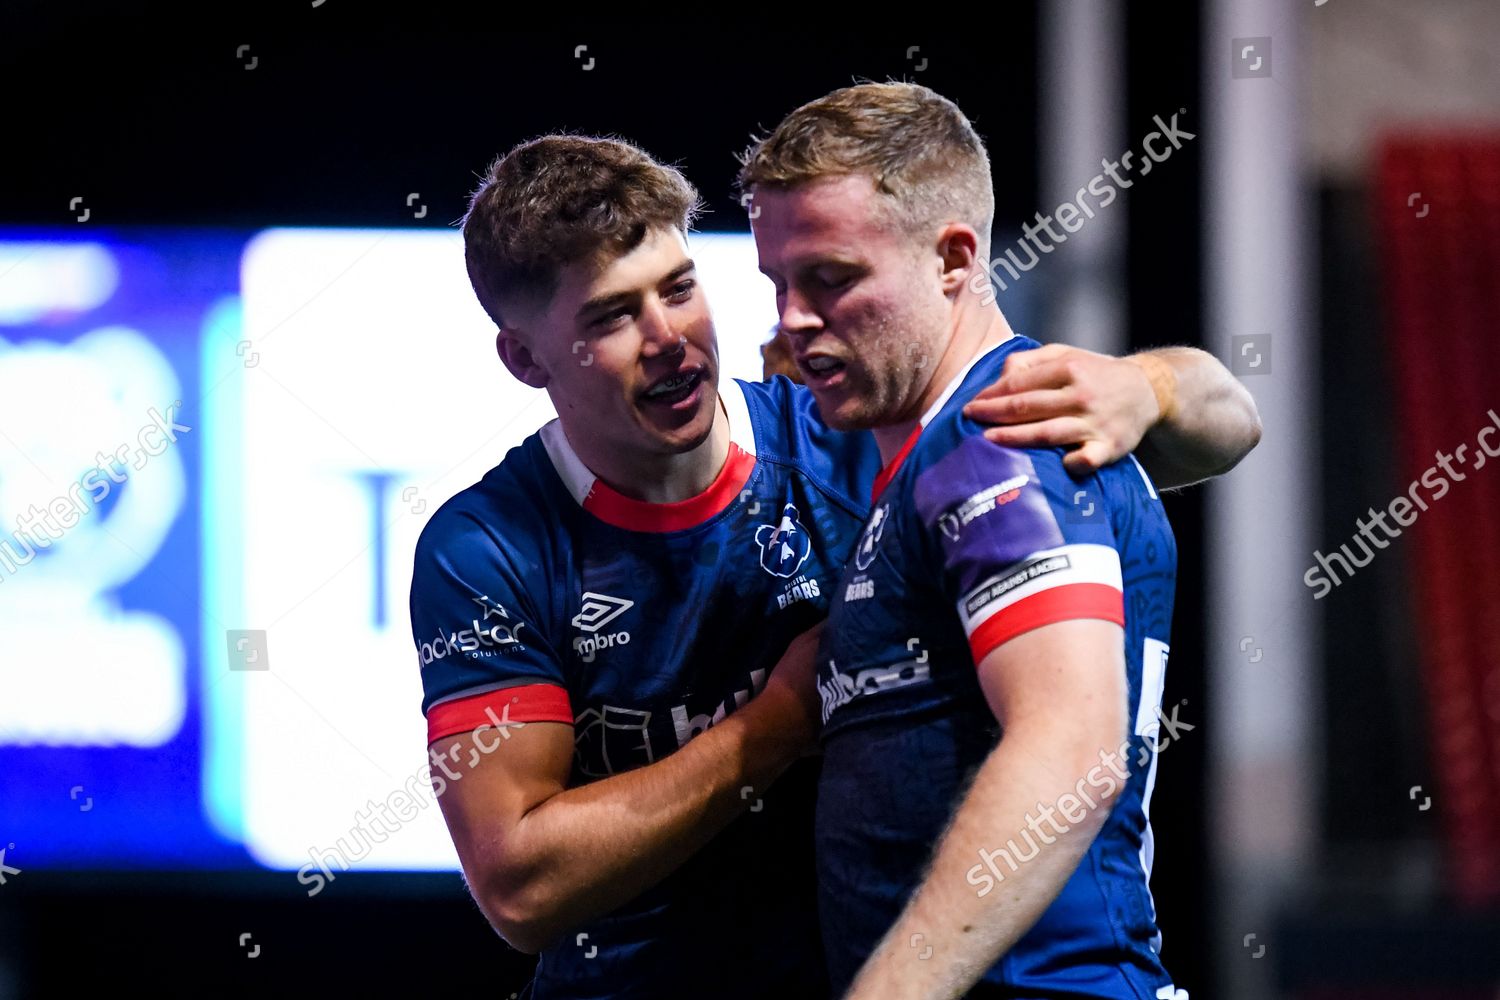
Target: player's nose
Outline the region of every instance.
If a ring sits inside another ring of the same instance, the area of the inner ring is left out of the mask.
[[[821,318],[812,307],[810,302],[794,288],[789,288],[781,298],[779,317],[780,328],[791,340],[794,351],[800,353],[805,346],[805,338],[817,333],[822,327]]]
[[[638,322],[638,326],[642,337],[643,355],[653,357],[668,355],[681,350],[685,345],[685,337],[674,322],[664,303],[654,299],[643,306]]]

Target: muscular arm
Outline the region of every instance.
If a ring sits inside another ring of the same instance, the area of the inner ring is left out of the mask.
[[[1120,626],[1101,620],[1070,620],[1026,632],[989,653],[978,668],[988,702],[1003,726],[1003,737],[982,765],[938,846],[928,872],[899,919],[866,962],[847,995],[851,1000],[953,998],[962,996],[1032,926],[1060,892],[1104,822],[1118,792],[1113,778],[1104,794],[1086,777],[1100,769],[1101,753],[1118,750],[1127,732],[1125,674]],[[1022,845],[1028,836],[1039,846],[1034,858],[1012,869],[996,865],[1002,878],[974,879],[970,873],[986,872],[979,851],[997,852],[1012,839]],[[1066,819],[1056,809],[1062,796],[1074,797]],[[1079,792],[1096,806],[1084,809]]]
[[[1145,358],[1158,358],[1167,366],[1175,383],[1176,402],[1166,417],[1156,420],[1135,451],[1154,479],[1169,487],[1189,484],[1229,472],[1260,440],[1262,429],[1255,401],[1244,387],[1215,357],[1195,348],[1177,347],[1158,349],[1123,359],[1138,364]]]
[[[812,743],[818,721],[811,675],[817,629],[794,640],[759,696],[657,763],[577,787],[567,787],[573,751],[572,727],[557,722],[514,725],[507,740],[481,730],[436,742],[433,754],[472,763],[443,789],[438,799],[474,898],[495,929],[518,950],[535,953],[575,926],[623,904],[673,871],[746,808]]]
[[[1063,345],[1048,345],[1035,350],[1017,352],[1008,359],[1001,379],[977,394],[964,410],[973,420],[997,425],[984,432],[991,440],[1014,447],[1074,446],[1063,462],[1074,475],[1086,474],[1134,451],[1160,488],[1180,487],[1229,471],[1259,442],[1262,428],[1253,398],[1215,357],[1195,348],[1162,348],[1119,359]],[[1159,401],[1168,402],[1165,414]]]

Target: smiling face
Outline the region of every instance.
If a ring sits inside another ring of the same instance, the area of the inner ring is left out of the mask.
[[[718,349],[707,300],[701,289],[683,234],[675,228],[656,228],[629,252],[597,261],[579,260],[560,269],[556,290],[545,305],[505,304],[506,321],[497,342],[502,359],[521,381],[546,388],[574,446],[583,454],[608,454],[618,459],[679,454],[701,445],[710,433],[717,408]]]
[[[800,372],[817,400],[823,419],[836,429],[851,430],[901,423],[920,416],[917,407],[945,342],[952,313],[943,282],[943,259],[934,249],[902,228],[880,202],[872,180],[864,174],[819,179],[787,188],[757,188],[753,198],[758,211],[752,222],[761,270],[774,282],[781,327],[788,337]]]

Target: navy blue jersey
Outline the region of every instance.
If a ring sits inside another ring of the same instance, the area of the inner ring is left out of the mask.
[[[1065,619],[1100,618],[1123,625],[1132,737],[1057,802],[1052,826],[1080,821],[1095,797],[1120,792],[1105,825],[1050,909],[982,978],[1014,997],[1170,997],[1175,994],[1158,957],[1159,938],[1148,884],[1152,847],[1148,818],[1176,563],[1175,541],[1155,490],[1133,456],[1076,481],[1063,469],[1063,449],[1011,449],[989,442],[960,409],[999,374],[1009,354],[1040,345],[1018,336],[980,356],[949,386],[878,480],[870,515],[834,597],[819,656],[825,755],[817,808],[816,833],[822,922],[833,988],[842,992],[921,883],[925,866],[973,774],[1001,737],[975,667],[992,650],[1025,631]],[[967,879],[981,897],[995,890],[1044,844],[1025,829],[996,832],[996,843],[979,846]]]
[[[555,420],[508,453],[502,463],[436,511],[417,545],[411,603],[430,739],[441,754],[449,738],[485,726],[552,720],[574,726],[573,784],[589,782],[659,761],[725,717],[760,689],[790,640],[825,617],[831,590],[863,519],[879,456],[871,435],[834,433],[820,420],[809,392],[779,377],[763,385],[726,381],[719,387],[733,442],[723,470],[705,493],[679,503],[651,504],[627,498],[597,480],[581,463]],[[811,829],[818,760],[807,758],[795,765],[744,814],[673,874],[623,907],[574,931],[539,956],[536,998],[826,996],[817,922]]]

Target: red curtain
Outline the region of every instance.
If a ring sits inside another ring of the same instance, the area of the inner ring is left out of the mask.
[[[1403,532],[1427,706],[1410,706],[1428,719],[1437,788],[1426,790],[1441,818],[1454,891],[1460,900],[1477,905],[1500,900],[1500,458],[1483,453],[1480,436],[1486,426],[1497,427],[1483,439],[1500,457],[1500,133],[1391,136],[1381,146],[1375,193],[1383,287],[1379,290],[1390,321],[1386,333],[1393,364],[1400,488],[1429,504]],[[1452,476],[1438,464],[1438,452],[1451,455]]]

